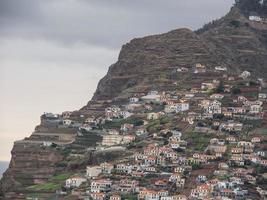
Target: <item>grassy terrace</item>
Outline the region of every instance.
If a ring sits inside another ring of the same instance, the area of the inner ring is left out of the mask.
[[[39,191],[46,192],[53,192],[57,190],[58,189],[60,189],[62,184],[64,184],[65,180],[69,178],[72,175],[69,173],[62,173],[64,174],[59,174],[55,176],[54,176],[50,179],[49,179],[47,183],[39,184],[34,185],[27,187],[27,190],[31,191],[35,191],[35,192]]]
[[[210,134],[194,132],[190,132],[183,135],[183,139],[184,139],[188,142],[188,146],[187,151],[204,151],[209,144],[211,138],[215,137]]]

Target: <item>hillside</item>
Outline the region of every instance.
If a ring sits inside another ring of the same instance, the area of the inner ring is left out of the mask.
[[[115,64],[111,65],[107,74],[99,83],[92,100],[108,100],[120,96],[124,97],[126,92],[128,94],[142,91],[146,91],[161,84],[161,75],[168,75],[175,67],[180,66],[192,67],[196,63],[202,63],[210,67],[215,65],[220,66],[225,66],[234,72],[240,72],[246,70],[252,71],[263,78],[267,78],[267,24],[258,24],[247,19],[237,8],[233,8],[226,16],[195,32],[187,29],[178,29],[164,34],[145,37],[144,38],[134,39],[122,47],[118,60]]]
[[[95,173],[102,167],[96,179],[105,180],[104,192],[109,196],[116,194],[118,188],[124,199],[137,199],[138,190],[129,189],[129,185],[140,188],[140,191],[163,191],[168,194],[177,195],[184,200],[185,196],[194,198],[203,187],[210,187],[215,184],[214,193],[205,194],[214,200],[213,195],[230,197],[249,194],[252,199],[261,199],[262,191],[266,189],[264,174],[266,170],[266,131],[267,91],[266,87],[267,71],[267,21],[250,20],[242,10],[235,5],[227,15],[206,25],[201,29],[194,31],[184,28],[161,34],[134,39],[122,47],[117,62],[110,66],[107,74],[100,81],[93,97],[81,110],[59,114],[46,113],[41,116],[39,124],[32,135],[14,143],[11,162],[1,181],[0,194],[6,199],[58,199],[93,198],[99,200],[99,196],[87,196],[100,194],[92,191],[92,180],[85,177],[85,170]],[[233,184],[233,192],[221,191],[217,188],[218,180],[225,181],[221,184]],[[76,178],[83,183],[78,186],[68,187],[65,181],[69,178],[76,179],[69,184],[77,183]],[[132,192],[128,197],[123,191]],[[105,168],[112,165],[112,170]],[[173,183],[172,176],[177,176]],[[240,180],[235,182],[232,178]],[[115,186],[111,187],[112,182]]]

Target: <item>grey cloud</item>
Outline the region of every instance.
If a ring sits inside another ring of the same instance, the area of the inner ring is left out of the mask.
[[[46,0],[0,0],[0,37],[13,37],[33,39],[47,39],[66,44],[72,44],[78,42],[83,42],[88,44],[105,46],[111,48],[117,48],[130,39],[134,37],[139,37],[151,34],[165,32],[175,28],[186,27],[193,29],[197,29],[210,20],[221,16],[227,12],[234,1],[232,0],[137,0]]]

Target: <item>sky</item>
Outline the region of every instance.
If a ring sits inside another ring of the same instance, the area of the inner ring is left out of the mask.
[[[33,131],[35,126],[39,124],[39,117],[44,112],[60,113],[63,111],[79,109],[89,101],[95,90],[98,82],[106,73],[109,66],[117,60],[121,46],[133,38],[166,32],[174,29],[186,27],[195,30],[213,19],[217,19],[227,13],[234,1],[232,0],[97,0],[0,0],[0,137],[0,161],[10,161],[10,152],[14,142],[30,135]]]

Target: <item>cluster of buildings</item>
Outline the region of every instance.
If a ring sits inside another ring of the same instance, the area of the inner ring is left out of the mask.
[[[263,177],[267,170],[266,136],[260,132],[264,130],[267,95],[263,85],[264,80],[255,80],[250,72],[246,71],[234,76],[228,75],[226,67],[216,66],[212,72],[219,75],[214,78],[209,76],[197,85],[191,85],[190,89],[170,91],[161,91],[153,90],[146,93],[133,94],[126,103],[118,105],[112,104],[105,108],[103,115],[98,117],[92,116],[84,118],[83,122],[72,121],[70,112],[57,115],[47,113],[42,116],[43,122],[76,128],[80,131],[89,131],[93,129],[102,131],[102,141],[98,144],[102,149],[120,146],[131,152],[131,156],[123,157],[119,159],[87,167],[85,172],[67,179],[65,185],[67,191],[78,196],[82,199],[102,200],[106,199],[115,200],[128,199],[151,200],[223,199],[243,199],[252,194],[262,198],[266,197],[266,188],[256,182]],[[190,73],[205,77],[208,70],[205,65],[198,64],[192,69],[181,67],[177,68],[177,73]],[[198,150],[195,146],[200,146]],[[194,137],[189,136],[193,133]]]

